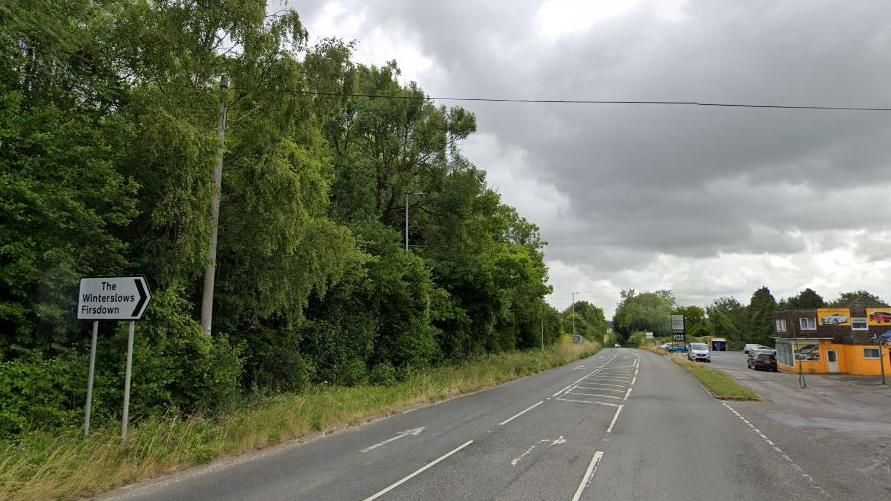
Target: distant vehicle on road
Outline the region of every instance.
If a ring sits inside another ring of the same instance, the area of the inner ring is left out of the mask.
[[[668,351],[671,346],[672,346],[671,343],[665,343],[661,345],[660,344],[660,348],[664,350]]]
[[[710,351],[708,345],[705,343],[691,343],[690,348],[687,354],[687,358],[692,361],[699,361],[710,362]]]
[[[686,353],[687,351],[687,346],[682,344],[671,344],[666,350],[669,352],[673,352]]]
[[[616,348],[620,348],[621,346],[621,345],[617,343],[613,346]]]
[[[776,356],[772,353],[761,351],[753,351],[747,358],[747,367],[754,370],[766,370],[776,372],[777,370],[777,363]]]
[[[743,352],[748,355],[754,350],[761,351],[768,351],[775,355],[776,354],[776,350],[772,348],[763,345],[757,344],[745,344]]]
[[[849,318],[846,316],[838,314],[833,314],[833,315],[825,317],[822,320],[823,325],[839,325],[848,322]]]
[[[891,312],[887,312],[881,311],[883,312],[873,312],[869,318],[871,322],[880,323],[891,323]]]

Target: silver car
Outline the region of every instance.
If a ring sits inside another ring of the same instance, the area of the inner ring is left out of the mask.
[[[705,343],[691,343],[687,354],[687,358],[692,361],[699,361],[710,362],[710,351],[708,345]]]

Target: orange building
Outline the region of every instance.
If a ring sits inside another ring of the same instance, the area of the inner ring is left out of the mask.
[[[779,311],[774,313],[774,327],[779,371],[796,373],[800,370],[807,373],[830,374],[834,373],[855,375],[878,376],[883,372],[891,378],[891,345],[881,344],[882,336],[891,330],[891,307],[865,307],[856,300],[846,308],[825,308]]]

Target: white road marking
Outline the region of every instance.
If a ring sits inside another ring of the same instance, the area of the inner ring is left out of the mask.
[[[589,386],[611,387],[614,388],[622,388],[624,392],[624,388],[626,388],[626,385],[618,384],[614,384],[594,382],[585,382],[574,386],[578,388],[585,388]]]
[[[556,397],[567,390],[573,386],[574,385],[570,384],[565,387],[552,395],[552,397]]]
[[[603,452],[596,450],[578,488],[573,496],[572,501],[578,501],[581,497],[584,490],[590,482],[603,455]]]
[[[516,458],[511,461],[511,465],[514,466],[524,457],[530,453],[536,446],[542,442],[550,442],[550,447],[556,445],[563,444],[567,442],[565,438],[562,435],[558,438],[553,440],[549,439],[543,439],[532,445],[522,454]]]
[[[591,379],[591,381],[615,381],[627,383],[633,378],[626,378],[606,377],[599,377]]]
[[[612,430],[618,419],[619,415],[623,408],[623,405],[619,405],[609,426],[606,432],[610,434]]]
[[[525,409],[505,420],[499,423],[499,427],[506,424],[527,412],[542,404],[545,401],[539,401],[539,402]]]
[[[722,400],[722,404],[742,421],[749,426],[752,431],[758,435],[776,451],[785,460],[797,471],[801,473],[803,478],[804,478],[817,490],[826,497],[829,497],[828,493],[820,486],[815,481],[812,477],[803,471],[802,467],[795,463],[789,455],[787,454],[773,442],[747,419],[726,402]]]
[[[623,397],[612,396],[600,394],[587,393],[583,392],[574,392],[570,394],[573,395],[578,395],[595,397],[606,398],[621,400],[624,400]]]
[[[421,473],[473,443],[473,440],[470,440],[449,452],[443,455],[412,473],[371,496],[364,499],[364,501],[372,501],[380,497],[406,482]]]
[[[588,400],[570,399],[562,398],[558,397],[556,400],[568,402],[574,402],[591,404],[611,406],[612,407],[617,407],[621,404],[607,403],[609,402],[590,401]]]
[[[624,398],[624,400],[627,400],[632,390],[632,388],[628,388]]]
[[[370,446],[360,450],[360,453],[364,453],[372,450],[387,444],[395,441],[409,435],[413,436],[417,436],[423,431],[425,427],[420,427],[398,433],[397,435],[391,438]]]
[[[585,386],[577,385],[576,388],[582,390],[608,391],[622,393],[626,390],[622,386],[621,389],[614,388],[598,387]]]
[[[635,384],[637,377],[635,376],[632,380],[630,384],[632,387]]]

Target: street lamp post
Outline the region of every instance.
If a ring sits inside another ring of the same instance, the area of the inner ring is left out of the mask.
[[[405,226],[404,230],[405,234],[405,250],[408,251],[409,249],[409,197],[413,195],[417,196],[421,196],[426,195],[426,193],[420,192],[406,192],[405,195]]]

